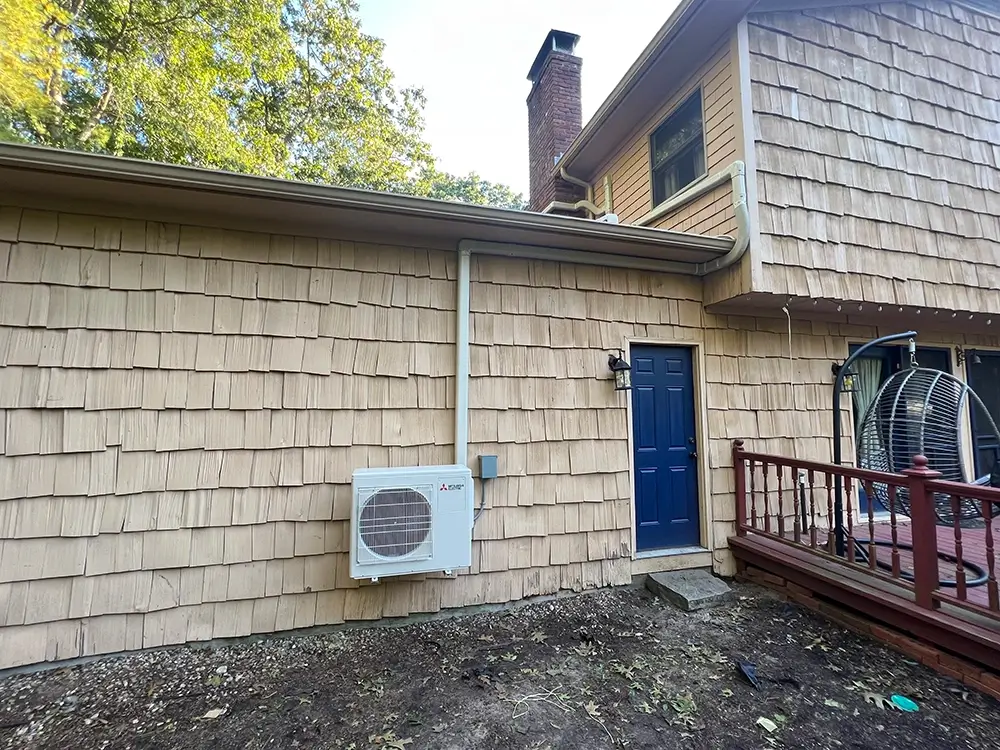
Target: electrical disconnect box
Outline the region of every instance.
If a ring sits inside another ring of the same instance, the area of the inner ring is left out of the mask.
[[[497,478],[497,455],[479,455],[480,465],[480,478],[484,480]]]

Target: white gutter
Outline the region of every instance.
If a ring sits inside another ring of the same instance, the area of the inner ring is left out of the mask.
[[[732,202],[737,225],[737,235],[733,242],[733,247],[723,256],[703,263],[686,265],[694,265],[696,269],[688,272],[698,276],[703,276],[731,265],[741,258],[749,245],[750,235],[750,218],[747,200],[746,167],[743,161],[737,159],[726,169],[698,181],[675,195],[636,221],[635,225],[646,226],[678,210],[695,199],[728,182],[732,188]]]
[[[542,244],[564,242],[569,247],[582,242],[626,244],[650,253],[684,249],[709,252],[726,252],[727,239],[663,230],[652,232],[644,228],[556,215],[496,208],[427,198],[377,192],[143,161],[136,159],[18,144],[0,143],[0,182],[9,178],[8,191],[21,189],[18,172],[46,176],[48,194],[55,193],[59,188],[53,178],[60,176],[97,180],[96,186],[87,186],[89,200],[124,200],[119,194],[107,199],[102,187],[135,185],[178,190],[198,194],[199,205],[206,206],[212,196],[235,196],[354,212],[371,215],[374,221],[387,214],[418,220],[466,223],[461,232],[476,232],[475,225],[485,228],[536,234]],[[5,169],[14,171],[13,176],[4,174]]]

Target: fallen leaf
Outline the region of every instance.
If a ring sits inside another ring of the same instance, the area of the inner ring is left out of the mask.
[[[582,706],[588,715],[595,719],[600,718],[599,706],[592,700]]]
[[[767,731],[772,733],[778,729],[778,725],[773,721],[766,717],[759,717],[756,723]]]
[[[212,720],[216,719],[220,717],[226,713],[226,708],[216,708],[208,711],[202,716],[200,717],[201,719]]]
[[[544,632],[540,631],[536,631],[530,635],[530,640],[536,643],[542,643],[546,640],[548,636]]]
[[[440,733],[447,728],[447,724],[442,723],[432,726],[432,731],[435,733]]]
[[[878,694],[869,691],[864,693],[863,697],[865,701],[870,703],[883,710],[887,708],[892,709],[897,709],[896,705],[889,699],[883,695]]]
[[[837,709],[842,709],[846,708],[841,702],[829,698],[824,701],[824,705],[830,707],[839,708]]]

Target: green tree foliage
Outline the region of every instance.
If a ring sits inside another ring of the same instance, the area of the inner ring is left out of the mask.
[[[15,139],[18,134],[12,126],[11,113],[16,110],[25,122],[34,123],[47,109],[49,88],[57,81],[61,65],[61,48],[64,38],[55,28],[50,28],[48,24],[58,24],[64,18],[64,11],[56,2],[45,0],[0,0],[0,137]]]
[[[515,193],[507,186],[483,180],[477,173],[473,172],[464,178],[444,173],[436,173],[430,180],[429,197],[447,200],[519,210],[526,208],[526,202],[521,194]]]
[[[475,173],[463,178],[438,172],[423,133],[423,91],[396,87],[393,74],[383,61],[384,42],[361,32],[354,0],[0,0],[0,138],[153,160],[508,207],[522,207],[524,203],[507,188],[481,180]]]

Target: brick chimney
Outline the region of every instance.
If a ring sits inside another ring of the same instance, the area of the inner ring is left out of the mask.
[[[553,201],[575,202],[583,197],[583,190],[577,186],[552,176],[559,159],[582,129],[581,82],[582,59],[573,54],[580,36],[552,29],[548,34],[535,59],[528,74],[532,87],[527,99],[529,138],[529,211],[540,211]]]

